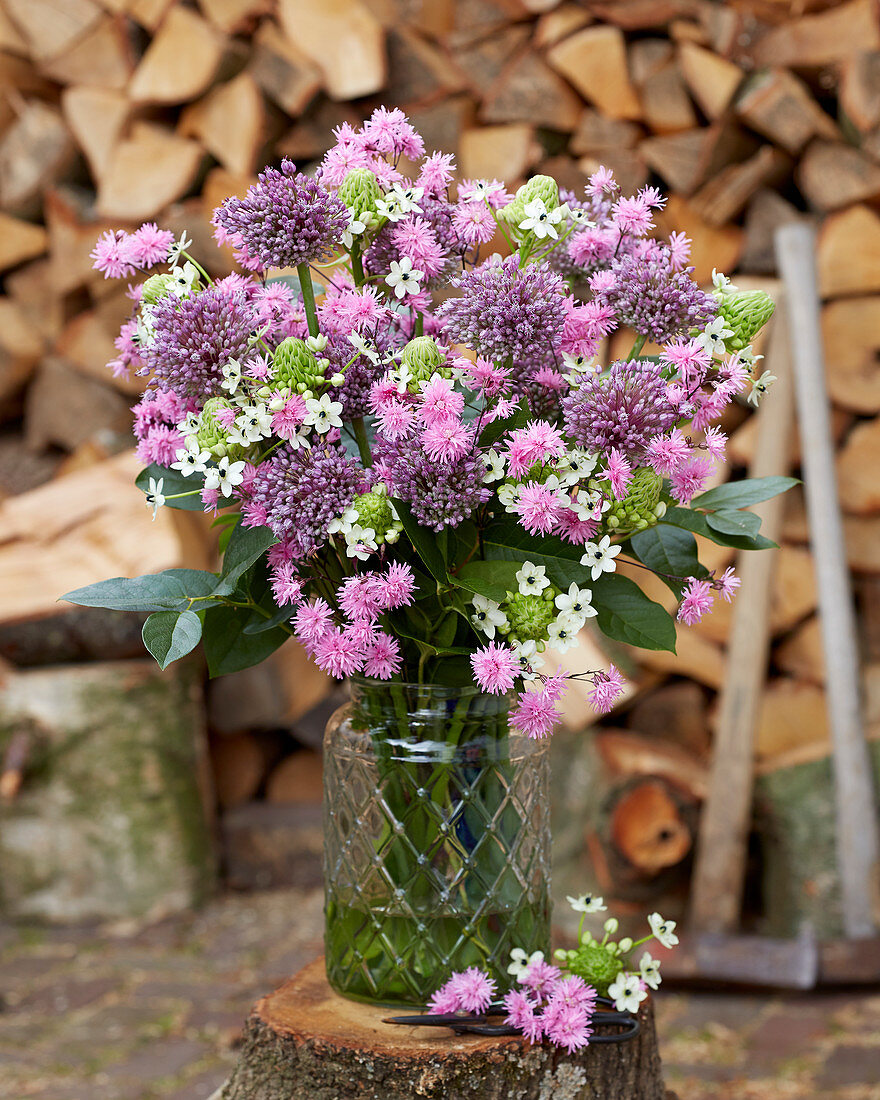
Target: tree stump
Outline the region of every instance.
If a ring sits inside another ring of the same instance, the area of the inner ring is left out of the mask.
[[[574,1056],[546,1045],[532,1046],[518,1037],[453,1036],[448,1030],[383,1024],[382,1019],[394,1011],[358,1003],[338,996],[327,984],[323,959],[315,960],[274,993],[258,1001],[248,1023],[239,1061],[219,1100],[438,1100],[638,1100],[662,1100],[665,1096],[651,1001],[646,1002],[640,1015],[641,1031],[635,1039],[619,1044],[594,1044]]]

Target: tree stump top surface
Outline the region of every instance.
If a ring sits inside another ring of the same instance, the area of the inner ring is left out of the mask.
[[[384,1023],[383,1018],[397,1014],[413,1014],[413,1009],[381,1007],[344,998],[331,988],[326,978],[324,958],[320,957],[307,966],[277,990],[255,1004],[254,1014],[277,1034],[286,1036],[298,1043],[314,1042],[323,1045],[401,1058],[437,1057],[438,1047],[447,1055],[496,1051],[501,1054],[520,1046],[523,1039],[516,1037],[453,1036],[447,1028],[412,1027]]]

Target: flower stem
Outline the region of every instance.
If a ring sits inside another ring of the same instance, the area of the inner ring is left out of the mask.
[[[361,245],[359,240],[353,240],[350,252],[352,270],[355,286],[359,287],[365,282],[365,275],[361,255]]]
[[[638,356],[645,344],[647,339],[647,335],[641,334],[636,340],[628,355],[627,359],[632,359]]]
[[[310,269],[308,263],[302,263],[296,266],[300,283],[305,313],[310,336],[315,337],[319,335],[314,293]]]
[[[364,465],[368,467],[372,465],[372,454],[367,436],[363,417],[352,418],[351,424],[358,447],[361,459]]]

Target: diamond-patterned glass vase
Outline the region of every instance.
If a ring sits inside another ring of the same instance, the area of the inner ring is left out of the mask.
[[[325,951],[329,984],[346,996],[385,1004],[423,1005],[452,972],[475,964],[503,980],[513,947],[548,952],[550,912],[549,754],[547,741],[533,741],[508,729],[509,698],[484,695],[475,686],[450,688],[358,680],[352,686],[352,701],[332,716],[324,740],[324,817]]]

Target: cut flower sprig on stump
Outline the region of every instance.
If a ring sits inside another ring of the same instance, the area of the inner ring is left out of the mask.
[[[360,129],[344,124],[313,178],[286,161],[265,170],[244,197],[227,199],[213,217],[218,242],[233,249],[240,271],[212,280],[186,240],[148,223],[133,233],[107,232],[95,244],[95,266],[109,278],[148,277],[129,288],[133,314],[120,333],[111,370],[145,377],[145,393],[134,409],[137,450],[147,466],[137,480],[150,506],[203,510],[216,515],[224,561],[218,574],[184,568],[135,579],[115,578],[66,595],[74,603],[148,612],[143,640],[163,667],[203,642],[212,676],[258,663],[293,634],[330,675],[453,685],[475,681],[487,693],[517,692],[510,724],[534,738],[549,734],[568,678],[545,662],[545,649],[567,650],[587,622],[618,642],[674,651],[676,619],[691,624],[737,589],[732,569],[715,577],[699,564],[695,534],[740,550],[767,547],[751,505],[785,489],[792,479],[768,478],[703,489],[724,455],[725,435],[713,423],[736,397],[757,401],[771,379],[757,373],[750,342],[773,310],[766,294],[742,294],[720,274],[707,291],[694,284],[683,234],[661,241],[651,235],[664,198],[653,186],[625,197],[606,168],[593,173],[582,195],[561,191],[552,177],[535,175],[512,195],[498,180],[454,180],[453,156],[431,152],[400,110],[378,109]],[[674,617],[618,571],[622,561],[655,573],[675,592],[680,605]],[[623,682],[614,666],[583,671],[597,712],[611,708]],[[630,355],[608,364],[595,358],[604,338],[622,326],[637,333]],[[655,357],[640,354],[649,340],[663,349]],[[490,252],[501,241],[509,255]]]

